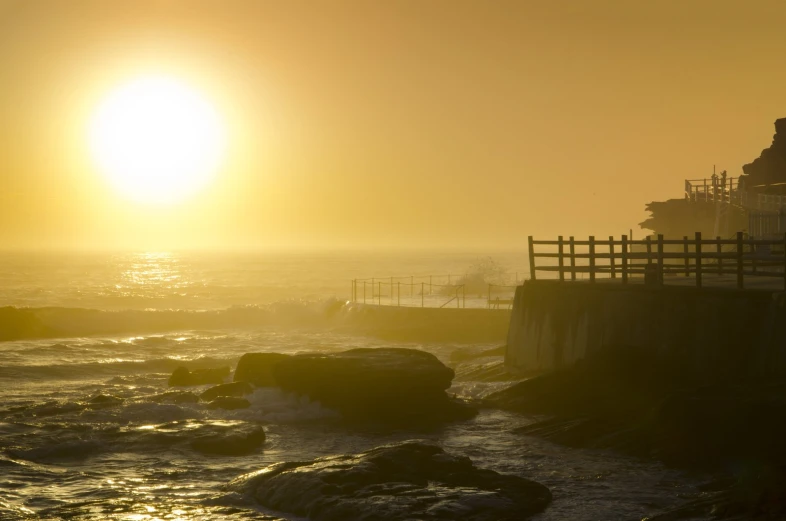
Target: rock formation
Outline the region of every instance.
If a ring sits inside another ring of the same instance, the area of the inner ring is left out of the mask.
[[[198,396],[202,401],[211,401],[219,397],[240,397],[253,393],[253,386],[247,382],[238,381],[230,383],[217,385],[206,390]]]
[[[327,407],[339,411],[346,419],[391,422],[405,422],[440,421],[470,417],[475,411],[449,398],[445,392],[450,386],[455,373],[432,354],[420,350],[397,348],[360,348],[338,353],[296,355],[281,361],[273,369],[273,376],[283,390],[305,395]]]
[[[230,373],[230,368],[226,367],[202,369],[191,371],[185,367],[178,367],[173,372],[169,379],[168,384],[170,387],[179,386],[191,386],[211,384],[221,384]]]
[[[238,478],[228,485],[229,490],[251,495],[264,507],[317,521],[334,521],[356,519],[399,521],[418,519],[440,520],[491,521],[522,520],[542,511],[551,500],[551,493],[545,486],[518,476],[505,475],[475,467],[469,458],[446,453],[438,446],[416,442],[379,447],[356,455],[335,456],[308,462],[283,462]]]
[[[777,183],[786,183],[786,118],[782,118],[775,121],[775,126],[776,132],[773,138],[772,144],[761,152],[760,156],[750,163],[743,166],[744,175],[742,179],[744,187],[752,187],[758,185],[767,185]]]
[[[239,360],[233,377],[233,381],[238,382],[238,381],[249,382],[259,387],[275,386],[276,384],[272,372],[273,367],[283,360],[288,359],[290,355],[275,353],[246,353]]]

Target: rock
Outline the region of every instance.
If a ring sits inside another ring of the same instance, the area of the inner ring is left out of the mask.
[[[283,462],[238,478],[228,485],[229,490],[249,493],[264,507],[317,521],[372,520],[401,521],[419,519],[438,520],[491,521],[520,520],[542,511],[551,500],[551,493],[544,485],[517,476],[505,475],[475,467],[469,458],[446,453],[438,446],[416,442],[379,447],[356,455],[335,456],[307,462]]]
[[[290,358],[290,355],[275,353],[246,353],[239,360],[232,380],[236,382],[240,381],[249,382],[257,386],[262,387],[277,386],[271,370],[281,361]]]
[[[250,403],[247,399],[243,398],[224,396],[220,396],[208,403],[207,406],[210,409],[221,409],[232,410],[246,408],[250,407]]]
[[[263,428],[259,426],[250,426],[250,428],[239,428],[236,426],[232,426],[226,429],[226,432],[209,434],[201,436],[191,441],[190,446],[195,450],[202,453],[207,454],[230,456],[237,456],[246,455],[252,453],[262,446],[266,438]]]
[[[764,185],[776,183],[782,183],[786,181],[786,118],[782,118],[775,121],[775,132],[772,143],[769,148],[762,150],[761,155],[750,163],[743,166],[743,171],[745,175],[741,180],[746,188],[758,185]]]
[[[158,403],[171,403],[175,404],[188,403],[195,403],[199,401],[199,397],[190,391],[170,391],[154,395],[148,397],[149,400]]]
[[[174,370],[168,381],[169,387],[178,386],[191,386],[211,384],[221,384],[230,373],[230,367],[199,369],[191,371],[186,368],[181,366]]]
[[[273,369],[273,376],[283,390],[305,395],[327,407],[339,411],[346,419],[399,422],[442,421],[470,417],[476,412],[461,403],[450,400],[444,390],[450,387],[454,372],[431,354],[420,350],[397,348],[361,348],[338,353],[296,355],[281,361]]]
[[[203,401],[211,401],[218,397],[229,396],[236,397],[240,397],[253,393],[253,387],[250,383],[237,381],[230,383],[217,385],[208,389],[198,396]]]

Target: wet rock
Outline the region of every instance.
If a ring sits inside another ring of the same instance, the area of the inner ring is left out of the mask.
[[[195,403],[199,401],[199,397],[195,394],[189,391],[169,391],[148,397],[149,400],[158,403],[170,403],[174,404],[191,403]]]
[[[210,401],[216,398],[225,396],[240,397],[253,393],[253,387],[250,383],[238,381],[230,383],[217,385],[208,389],[199,395],[199,398],[204,401]]]
[[[238,382],[238,381],[249,382],[259,387],[263,387],[276,386],[277,384],[272,372],[273,368],[281,361],[290,358],[290,355],[275,353],[246,353],[239,360],[234,374],[233,381]]]
[[[220,396],[207,404],[207,409],[218,409],[233,410],[247,408],[250,406],[250,402],[244,398],[224,396]]]
[[[334,456],[309,462],[288,462],[276,464],[257,472],[242,476],[229,484],[230,490],[249,493],[264,507],[317,521],[341,521],[350,519],[402,521],[415,519],[479,521],[498,521],[526,519],[543,510],[551,500],[551,493],[544,485],[516,476],[505,475],[475,467],[468,458],[447,453],[437,446],[418,442],[408,442],[380,447],[355,455]]]
[[[178,386],[191,386],[211,384],[219,384],[223,383],[225,378],[230,375],[230,367],[199,369],[191,371],[185,367],[179,367],[173,371],[167,384],[171,387]]]
[[[397,348],[361,348],[338,353],[296,355],[280,362],[273,368],[273,375],[283,390],[307,396],[311,399],[340,412],[346,419],[394,422],[438,422],[471,417],[475,411],[463,404],[449,399],[445,391],[450,386],[455,372],[437,359],[434,355],[420,350]]]
[[[202,435],[190,442],[191,448],[204,454],[208,454],[230,456],[237,456],[246,455],[254,452],[262,446],[266,438],[263,428],[259,426],[252,425],[248,426],[231,426],[227,428],[222,432],[213,433]]]

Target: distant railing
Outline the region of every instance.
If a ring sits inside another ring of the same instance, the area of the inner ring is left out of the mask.
[[[465,283],[452,283],[463,280],[461,276],[447,275],[439,275],[352,279],[351,284],[351,302],[389,306],[428,307],[445,308],[443,307],[503,309],[512,307],[515,289],[519,283],[519,272],[515,272],[514,284],[493,284],[487,283],[480,287],[475,284],[468,300],[467,294],[470,290]],[[444,280],[448,283],[438,283],[434,280]]]
[[[671,239],[667,240],[660,234],[655,241],[650,236],[643,240],[632,241],[625,234],[619,239],[597,240],[591,236],[587,241],[578,241],[571,237],[565,241],[561,235],[557,240],[534,240],[531,235],[528,239],[531,279],[536,280],[538,272],[555,272],[559,281],[576,280],[577,273],[588,273],[590,283],[594,283],[598,275],[612,279],[619,279],[626,285],[632,277],[643,277],[645,283],[664,284],[664,275],[681,275],[694,278],[696,287],[702,287],[704,275],[734,275],[737,288],[744,289],[746,276],[779,278],[786,288],[786,235],[776,239],[749,239],[741,231],[732,239],[703,239],[700,232],[696,232],[694,238]],[[538,259],[551,259],[556,265],[538,265]],[[541,247],[550,247],[552,251],[544,252]]]
[[[426,295],[434,295],[433,291],[436,287],[438,301],[435,306],[434,299],[429,299],[429,307],[437,307],[442,308],[455,301],[457,308],[466,307],[465,284],[439,284],[422,282],[418,284],[414,282],[414,277],[410,278],[411,282],[402,284],[401,280],[394,280],[401,277],[390,277],[383,279],[374,278],[370,279],[352,279],[352,301],[372,304],[383,305],[383,297],[386,305],[401,306],[401,289],[403,284],[405,291],[405,297],[420,296],[420,307],[426,307]],[[439,291],[444,288],[448,289],[448,295]],[[410,299],[409,306],[413,305]]]

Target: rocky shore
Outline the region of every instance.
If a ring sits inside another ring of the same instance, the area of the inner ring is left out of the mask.
[[[672,368],[621,351],[556,372],[531,378],[487,397],[486,405],[529,414],[544,415],[543,419],[518,430],[521,435],[535,436],[573,447],[613,449],[642,458],[656,458],[671,466],[714,472],[723,478],[708,485],[705,491],[679,510],[654,518],[659,520],[690,519],[698,515],[727,519],[782,519],[786,518],[786,423],[786,380],[740,380],[705,386],[696,386],[689,377]]]
[[[429,442],[412,441],[378,447],[358,454],[345,454],[308,461],[283,461],[235,479],[227,487],[227,503],[238,495],[274,511],[320,521],[334,521],[350,519],[408,520],[413,519],[485,521],[500,521],[526,519],[544,509],[552,499],[548,487],[519,476],[507,475],[476,467],[469,458],[448,453]],[[428,352],[401,348],[360,348],[342,352],[287,355],[272,353],[248,353],[239,360],[231,383],[218,383],[196,395],[185,391],[173,391],[162,395],[161,400],[183,400],[207,402],[207,407],[230,409],[248,407],[250,403],[244,398],[258,387],[277,387],[286,392],[305,397],[337,412],[345,422],[371,424],[396,428],[432,426],[451,421],[471,418],[477,411],[462,401],[451,398],[446,392],[455,377],[454,371]],[[207,455],[242,456],[258,450],[265,441],[265,431],[252,425],[236,428],[211,425],[203,428],[190,443],[192,449]],[[227,372],[223,368],[195,370],[180,367],[175,370],[169,382],[172,387],[211,384]],[[223,498],[215,498],[215,504],[222,504]]]
[[[376,448],[359,454],[328,457],[306,462],[282,462],[238,478],[228,485],[228,491],[248,496],[264,507],[318,521],[341,521],[353,519],[399,521],[414,519],[484,521],[509,521],[525,519],[543,510],[551,500],[551,494],[545,486],[526,479],[477,468],[468,458],[447,453],[437,446],[419,442],[408,442]]]

